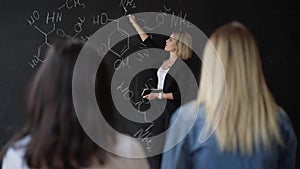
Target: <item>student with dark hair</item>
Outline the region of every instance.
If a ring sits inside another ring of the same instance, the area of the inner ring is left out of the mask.
[[[2,169],[9,169],[43,168],[52,169],[79,169],[83,168],[112,169],[123,168],[132,169],[149,168],[146,159],[136,159],[119,156],[106,151],[93,142],[83,129],[78,120],[74,108],[72,94],[72,78],[74,66],[77,58],[84,44],[76,39],[63,39],[56,42],[52,48],[48,52],[45,61],[38,70],[30,86],[28,101],[28,107],[29,117],[27,122],[22,131],[8,143],[1,153],[1,160],[3,157],[3,162]],[[134,139],[130,139],[121,135],[114,135],[109,132],[102,136],[106,140],[106,144],[114,148],[116,152],[122,152],[126,151],[128,155],[136,153],[140,154],[144,153],[140,145]]]

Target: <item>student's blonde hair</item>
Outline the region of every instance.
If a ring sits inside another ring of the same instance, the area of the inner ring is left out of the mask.
[[[277,117],[278,107],[266,84],[264,77],[259,53],[253,35],[241,24],[236,22],[225,25],[216,30],[211,36],[204,51],[204,56],[200,84],[200,88],[197,99],[198,103],[205,103],[206,113],[205,115],[206,119],[204,127],[205,131],[212,129],[217,125],[215,129],[215,134],[219,147],[221,151],[227,151],[235,153],[239,150],[243,154],[252,155],[255,148],[258,148],[259,146],[270,147],[271,140],[275,139],[280,144],[282,144],[279,125],[277,121]],[[219,60],[221,64],[216,64]],[[225,78],[220,78],[223,74]]]
[[[190,34],[186,32],[172,32],[174,40],[175,38],[175,43],[177,48],[177,52],[176,53],[178,57],[184,60],[189,59],[192,55],[192,39]]]

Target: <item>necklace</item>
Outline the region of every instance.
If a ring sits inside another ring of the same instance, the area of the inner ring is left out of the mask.
[[[162,67],[164,69],[170,69],[177,59],[177,56],[173,57],[175,56],[171,57],[168,58],[168,59],[163,62]]]
[[[174,64],[177,59],[177,57],[173,58],[170,58],[166,61],[170,62],[168,64],[168,68],[171,68],[173,64]]]

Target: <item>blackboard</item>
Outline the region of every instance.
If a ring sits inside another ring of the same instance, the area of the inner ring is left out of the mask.
[[[296,1],[275,2],[275,1],[263,2],[256,0],[250,2],[233,0],[226,1],[168,0],[159,1],[127,0],[100,1],[94,0],[64,0],[44,1],[30,0],[26,1],[4,0],[1,4],[0,16],[1,20],[0,37],[0,79],[0,148],[22,127],[26,119],[26,93],[27,85],[39,66],[43,63],[43,56],[46,49],[57,37],[68,36],[75,37],[85,41],[96,31],[106,24],[129,13],[148,12],[164,12],[185,18],[202,30],[208,37],[219,25],[235,20],[242,22],[252,31],[256,39],[261,53],[265,75],[268,85],[276,100],[288,113],[298,136],[300,132],[299,122],[300,118],[297,114],[300,110],[299,85],[298,77],[300,60],[298,56],[298,48],[296,36],[299,29],[295,24],[298,20],[297,15]],[[132,37],[130,43],[134,44],[139,38]],[[190,65],[196,70],[198,65]],[[158,37],[158,42],[163,40]]]

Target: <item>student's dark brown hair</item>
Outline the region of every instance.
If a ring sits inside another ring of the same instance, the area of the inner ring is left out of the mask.
[[[25,155],[25,160],[30,168],[66,169],[77,169],[87,167],[91,167],[92,163],[97,162],[101,165],[105,165],[108,153],[101,148],[89,138],[81,126],[78,120],[74,109],[72,97],[72,79],[74,66],[77,58],[83,46],[83,42],[73,39],[63,39],[56,42],[52,48],[48,51],[45,62],[41,65],[34,78],[30,86],[28,98],[28,107],[29,117],[27,122],[22,131],[16,137],[12,139],[2,151],[0,158],[2,158],[8,147],[18,140],[27,136],[32,137],[27,147]],[[108,135],[104,137],[110,140],[114,140],[114,136]]]

